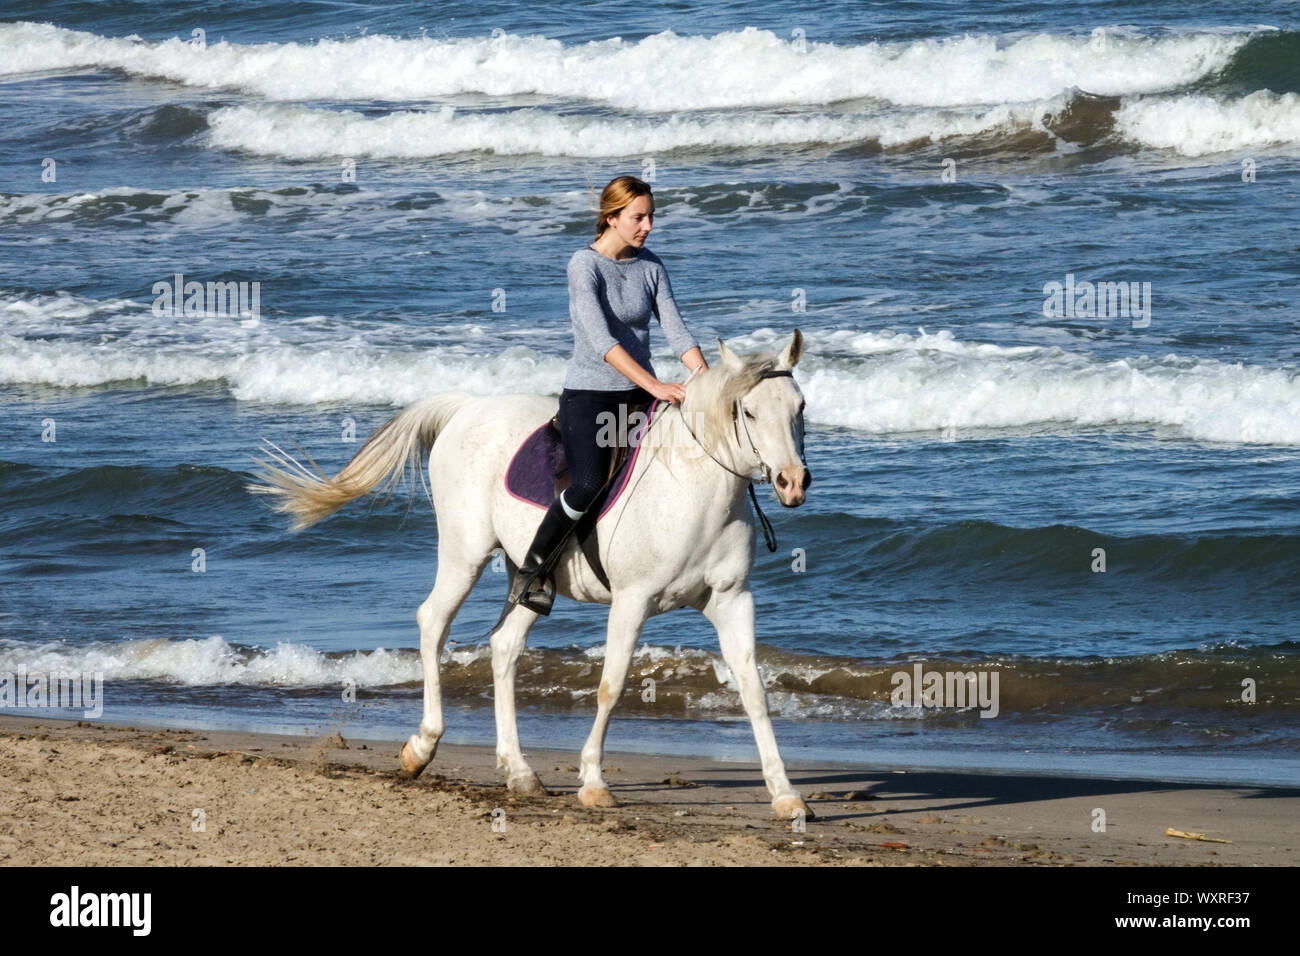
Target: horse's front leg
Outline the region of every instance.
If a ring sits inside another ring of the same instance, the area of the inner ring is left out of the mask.
[[[617,595],[612,602],[608,622],[606,653],[597,695],[598,708],[594,725],[582,750],[580,773],[582,784],[578,793],[579,801],[585,806],[617,806],[602,776],[603,747],[609,721],[614,708],[623,693],[632,655],[648,613],[648,602],[640,597]]]
[[[490,637],[494,683],[494,705],[496,722],[498,767],[507,769],[509,789],[518,793],[544,795],[546,791],[540,780],[527,763],[521,750],[518,737],[515,701],[515,686],[517,661],[525,645],[528,633],[538,616],[535,612],[523,605],[517,605]]]
[[[765,691],[756,665],[755,650],[754,607],[752,593],[746,590],[713,591],[702,611],[718,631],[722,655],[738,686],[741,698],[754,732],[766,785],[773,798],[772,805],[774,813],[782,819],[796,818],[801,812],[808,820],[814,816],[787,778],[768,712]]]

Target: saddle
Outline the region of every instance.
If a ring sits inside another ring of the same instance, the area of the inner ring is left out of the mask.
[[[570,486],[571,480],[563,447],[559,411],[552,418],[534,430],[520,445],[507,468],[504,482],[508,493],[517,499],[546,510],[561,492]],[[644,403],[632,403],[627,406],[628,422],[636,411],[645,415],[645,422],[627,433],[627,442],[617,444],[612,455],[604,489],[599,493],[575,527],[573,534],[598,580],[608,589],[611,585],[599,557],[595,528],[598,521],[612,508],[626,488],[640,450],[640,442],[661,401],[653,399]]]

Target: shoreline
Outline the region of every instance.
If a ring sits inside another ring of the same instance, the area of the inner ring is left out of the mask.
[[[412,782],[397,773],[397,741],[127,726],[0,714],[0,771],[12,784],[1,797],[8,823],[0,824],[0,863],[8,865],[483,865],[1293,865],[1300,856],[1300,790],[1050,775],[895,769],[793,759],[786,769],[814,813],[802,833],[775,819],[756,763],[609,751],[605,776],[620,807],[584,809],[577,804],[576,753],[528,749],[528,757],[550,794],[526,799],[507,792],[491,746],[443,744],[429,770]],[[1233,842],[1217,843],[1166,836],[1167,827]],[[1106,831],[1093,830],[1098,808],[1105,813]],[[194,831],[195,810],[202,812],[206,828]],[[505,832],[494,832],[492,820],[505,821]]]
[[[831,764],[849,769],[1024,775],[1100,780],[1266,788],[1300,788],[1300,756],[1267,757],[1164,749],[1089,750],[1048,746],[1032,749],[973,745],[959,748],[953,738],[900,744],[879,737],[846,743],[843,733],[851,721],[819,722],[819,743],[802,742],[774,718],[787,766]],[[611,725],[611,747],[625,754],[708,760],[724,764],[756,763],[757,754],[748,720],[738,719],[719,726],[706,721],[678,720],[645,734],[645,725],[616,719]],[[350,716],[303,715],[301,721],[221,721],[233,712],[213,710],[211,720],[192,710],[179,720],[164,722],[155,718],[157,712],[117,705],[115,726],[274,735],[301,740],[335,733],[371,742],[405,739],[414,724],[358,721]],[[526,706],[519,711],[520,738],[538,743],[537,749],[576,757],[590,728],[591,714],[533,714]],[[490,702],[471,714],[459,709],[442,745],[495,748],[494,716]],[[39,720],[58,711],[0,709],[0,716]],[[576,722],[577,734],[566,738],[561,723]],[[75,721],[81,718],[71,715],[48,719]]]

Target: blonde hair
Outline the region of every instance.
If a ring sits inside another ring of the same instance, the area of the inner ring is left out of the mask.
[[[597,240],[608,227],[607,217],[619,215],[625,207],[641,196],[651,197],[651,204],[653,210],[653,197],[651,187],[640,178],[630,175],[622,175],[611,180],[601,192],[598,207],[593,203],[592,210],[597,212],[596,235]],[[588,183],[594,195],[594,190],[588,176]]]

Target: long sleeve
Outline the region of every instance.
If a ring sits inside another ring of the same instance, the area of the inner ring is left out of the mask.
[[[599,277],[586,256],[576,255],[571,258],[567,269],[571,316],[575,327],[589,346],[595,357],[601,359],[619,341],[610,331],[598,294]]]
[[[656,289],[654,302],[656,315],[673,351],[679,358],[692,348],[698,346],[698,342],[687,328],[677,308],[666,269],[661,262],[656,264]]]
[[[679,315],[662,262],[649,250],[643,248],[637,256],[617,261],[609,258],[589,246],[573,253],[567,268],[574,353],[564,379],[565,388],[604,391],[625,391],[637,385],[604,357],[618,344],[651,376],[655,375],[650,343],[652,322],[658,320],[673,348],[681,355],[698,345]]]

